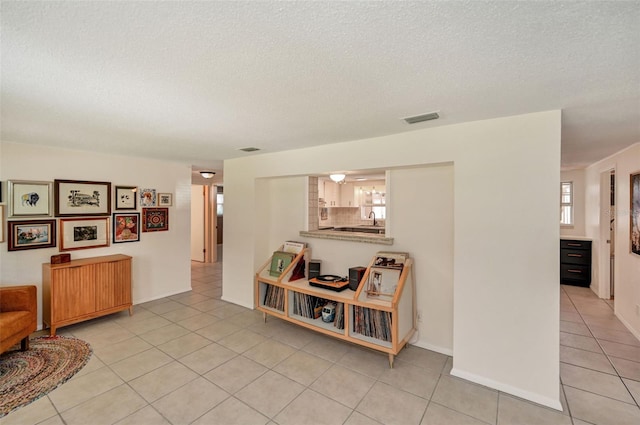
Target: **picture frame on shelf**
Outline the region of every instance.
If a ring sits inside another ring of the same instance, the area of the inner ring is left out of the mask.
[[[141,228],[140,223],[140,213],[134,212],[130,212],[126,213],[114,213],[112,221],[112,239],[113,243],[136,242],[140,241],[140,232]]]
[[[31,217],[48,217],[52,216],[53,183],[49,181],[9,180],[8,180],[7,182],[9,197],[8,208],[8,218]]]
[[[115,200],[114,202],[115,210],[137,210],[137,187],[133,186],[115,186]]]
[[[24,250],[56,247],[56,219],[44,219],[42,220],[30,220],[8,221],[8,251],[19,251]]]
[[[67,251],[94,248],[105,247],[109,246],[109,217],[89,217],[87,218],[66,218],[60,219],[60,251]]]
[[[158,206],[162,207],[166,206],[166,207],[174,205],[173,204],[173,194],[171,193],[158,193],[157,196]]]
[[[397,288],[401,272],[401,270],[397,268],[377,267],[371,267],[366,288],[367,295],[372,296],[382,296],[393,297]]]
[[[296,254],[288,252],[280,251],[275,251],[273,254],[270,266],[269,272],[270,276],[279,277],[283,272],[291,263],[296,256]]]
[[[142,217],[142,232],[165,231],[169,231],[169,215],[168,208],[163,208],[157,207],[155,208],[143,208]]]
[[[640,255],[640,171],[630,174],[630,252],[634,254]]]
[[[145,188],[139,190],[139,194],[140,206],[144,208],[145,207],[157,207],[157,198],[156,189],[151,189]]]
[[[111,182],[88,181],[72,180],[63,180],[55,179],[54,184],[55,217],[102,216],[109,216],[111,212]]]

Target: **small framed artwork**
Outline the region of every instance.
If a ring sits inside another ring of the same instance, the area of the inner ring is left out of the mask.
[[[115,186],[115,210],[133,210],[137,209],[137,187],[133,186]]]
[[[25,217],[52,216],[52,182],[40,181],[26,181],[8,180],[9,205],[8,218],[19,217]]]
[[[113,232],[112,239],[113,243],[136,242],[140,240],[140,213],[134,212],[130,213],[113,213]]]
[[[142,219],[142,232],[163,231],[167,231],[169,228],[169,217],[168,208],[143,208]]]
[[[68,251],[72,250],[105,247],[109,246],[108,229],[109,221],[109,217],[97,217],[95,218],[69,218],[60,220],[60,251]]]
[[[5,226],[4,211],[4,205],[0,205],[0,243],[4,242],[4,230]]]
[[[50,248],[56,246],[56,219],[47,219],[45,220],[13,221],[8,221],[8,251],[14,251],[42,248]]]
[[[153,207],[157,206],[156,189],[140,189],[139,193],[140,205],[142,207]]]
[[[173,194],[171,193],[158,193],[157,197],[158,201],[158,206],[172,206],[173,202]]]
[[[371,296],[379,296],[377,295],[392,297],[394,296],[399,280],[401,270],[397,268],[375,267],[371,267],[366,289],[367,294]]]
[[[283,272],[291,263],[297,254],[281,251],[275,251],[273,254],[269,271],[270,276],[279,277]]]
[[[635,254],[640,255],[640,172],[630,175],[630,215],[631,213],[630,222],[630,251]]]
[[[55,216],[60,217],[109,215],[111,212],[111,182],[105,182],[81,181],[69,180],[54,180]]]

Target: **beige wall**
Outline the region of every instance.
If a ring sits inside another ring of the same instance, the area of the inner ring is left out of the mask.
[[[70,252],[73,259],[122,253],[133,257],[133,300],[135,304],[190,290],[190,223],[191,171],[189,166],[169,162],[53,148],[36,145],[2,142],[0,146],[0,180],[25,180],[52,181],[56,179],[107,181],[112,183],[112,192],[116,184],[150,188],[154,188],[159,192],[169,192],[174,194],[174,205],[169,208],[169,231],[141,233],[141,242],[119,243],[102,248],[76,250]],[[8,252],[7,243],[1,243],[0,248],[0,285],[36,284],[41,298],[42,264],[50,261],[50,256],[59,253],[59,247]],[[38,308],[38,324],[42,324],[42,305],[40,301]],[[6,183],[3,183],[3,200],[6,200]]]
[[[254,306],[253,279],[255,271],[285,239],[299,239],[308,213],[305,175],[342,170],[391,169],[388,229],[395,242],[392,247],[308,238],[313,257],[322,259],[322,272],[343,274],[349,266],[366,265],[375,251],[382,249],[407,250],[416,260],[418,307],[430,320],[422,324],[418,343],[454,353],[453,374],[559,409],[559,399],[558,184],[560,180],[560,110],[415,131],[383,137],[225,161],[226,215],[223,278],[223,299],[250,307]]]
[[[609,248],[606,242],[609,229],[600,229],[601,216],[605,215],[605,221],[608,222],[608,205],[602,205],[601,175],[615,168],[616,178],[616,217],[615,258],[615,315],[640,339],[640,257],[630,252],[630,174],[640,172],[640,142],[630,147],[590,166],[586,169],[585,184],[587,197],[585,205],[586,235],[593,239],[594,255],[592,289],[601,297],[608,297],[608,277]]]

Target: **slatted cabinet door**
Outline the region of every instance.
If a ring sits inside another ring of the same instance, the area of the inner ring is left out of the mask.
[[[52,287],[52,310],[54,322],[59,322],[89,314],[95,311],[95,296],[96,292],[95,277],[95,265],[89,265],[66,268],[52,271],[52,280],[57,283]]]
[[[131,304],[131,260],[121,260],[97,264],[96,277],[96,311],[100,311]]]
[[[131,265],[132,257],[120,254],[106,256],[80,259],[68,263],[54,264],[47,263],[43,264],[43,322],[50,327],[50,334],[55,335],[57,327],[63,326],[128,309],[131,315],[133,311],[132,305],[131,274],[132,269]]]

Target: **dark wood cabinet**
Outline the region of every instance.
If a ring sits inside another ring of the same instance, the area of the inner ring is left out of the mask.
[[[560,283],[563,284],[588,287],[591,282],[592,243],[593,242],[584,240],[561,239],[560,244]]]

